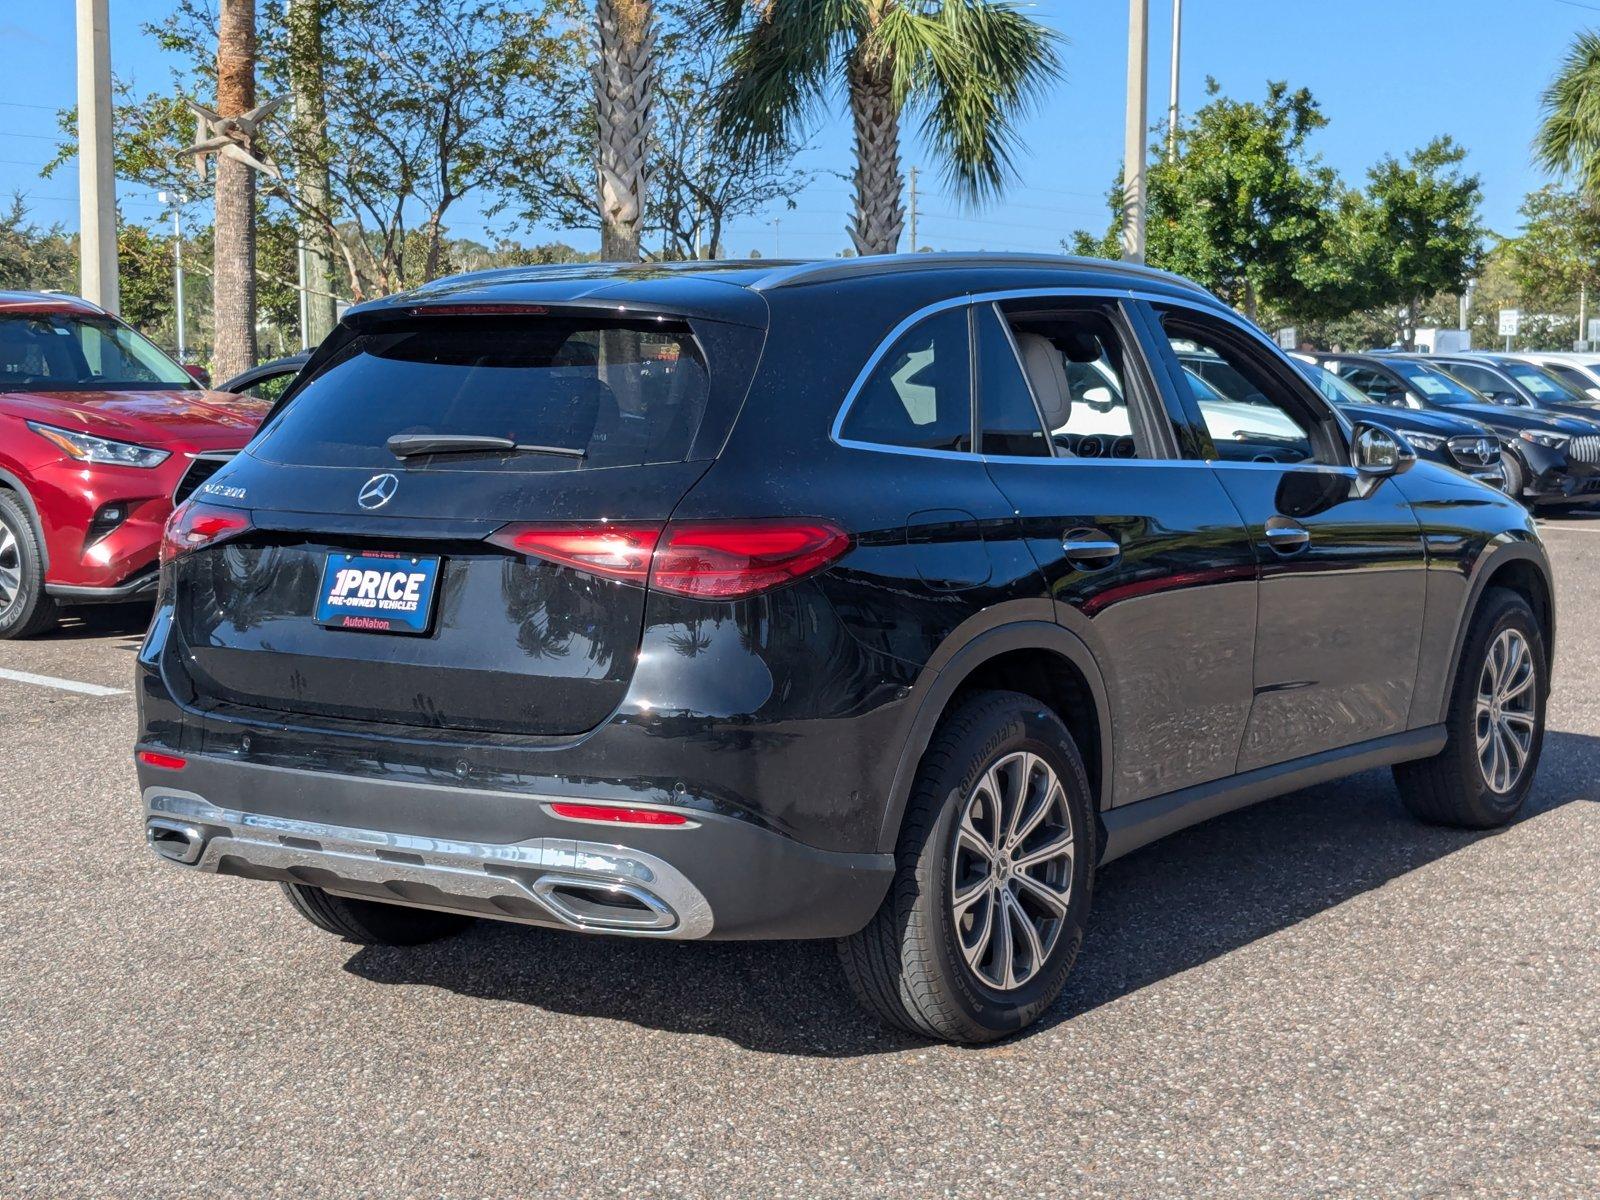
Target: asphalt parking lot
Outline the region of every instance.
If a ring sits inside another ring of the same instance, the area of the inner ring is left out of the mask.
[[[45,640],[0,645],[0,672],[44,675],[116,691],[92,694],[0,678],[0,1196],[793,1196],[1597,1196],[1600,1179],[1600,514],[1546,522],[1560,592],[1557,672],[1545,761],[1525,817],[1492,836],[1422,828],[1403,815],[1386,772],[1314,789],[1203,825],[1110,866],[1100,878],[1091,934],[1062,1001],[1026,1036],[982,1050],[928,1045],[885,1032],[856,1011],[827,944],[709,945],[628,942],[485,924],[454,940],[415,950],[355,949],[306,926],[270,885],[188,875],[145,851],[130,757],[138,616],[108,611]]]

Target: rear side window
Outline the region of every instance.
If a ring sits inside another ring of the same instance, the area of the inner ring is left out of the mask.
[[[881,359],[853,402],[840,432],[844,440],[920,449],[966,452],[972,450],[971,384],[967,310],[958,306],[928,317],[901,336]]]
[[[1010,337],[992,304],[974,308],[981,415],[981,452],[987,455],[1022,457],[1051,457],[1052,451],[1041,418]]]
[[[507,438],[522,448],[551,447],[568,453],[494,451],[410,460],[450,469],[569,470],[683,461],[705,412],[709,383],[706,363],[692,331],[684,323],[607,321],[592,317],[486,317],[437,319],[361,332],[306,384],[263,433],[253,452],[268,461],[313,465],[395,465],[386,443],[398,434]]]

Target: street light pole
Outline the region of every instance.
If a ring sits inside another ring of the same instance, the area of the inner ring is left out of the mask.
[[[76,19],[81,292],[85,298],[114,314],[120,309],[115,178],[113,157],[112,86],[110,65],[108,0],[77,0]]]
[[[176,353],[178,361],[182,363],[186,357],[185,331],[184,280],[183,273],[181,207],[189,198],[186,193],[169,193],[164,191],[158,193],[158,201],[173,204],[176,325]]]
[[[1145,257],[1145,176],[1147,107],[1148,0],[1130,0],[1127,93],[1125,121],[1124,192],[1123,209],[1122,256],[1125,261],[1143,264]]]
[[[1172,36],[1167,141],[1167,162],[1175,161],[1179,106],[1179,81],[1180,77],[1182,0],[1173,0]]]

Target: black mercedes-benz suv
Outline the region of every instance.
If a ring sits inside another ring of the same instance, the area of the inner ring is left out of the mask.
[[[190,869],[276,882],[311,923],[358,942],[419,943],[483,917],[586,932],[665,938],[840,938],[844,969],[866,1006],[923,1036],[980,1042],[1025,1027],[1057,997],[1084,934],[1096,868],[1182,826],[1318,781],[1392,765],[1402,798],[1424,820],[1490,828],[1518,812],[1540,756],[1554,622],[1548,562],[1529,515],[1496,490],[1415,457],[1398,434],[1342,416],[1258,329],[1183,279],[1114,263],[1052,258],[925,255],[827,262],[528,269],[455,278],[351,310],[282,397],[249,447],[202,484],[169,525],[156,618],[139,655],[137,767],[150,846]],[[1253,388],[1202,413],[1180,355],[1225,359]]]

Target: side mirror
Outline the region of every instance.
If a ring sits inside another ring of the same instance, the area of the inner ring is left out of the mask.
[[[1104,386],[1094,386],[1082,392],[1082,399],[1094,411],[1101,413],[1110,412],[1115,406],[1114,398],[1109,388]]]
[[[1352,445],[1352,464],[1361,476],[1374,480],[1404,473],[1416,462],[1416,452],[1398,433],[1375,425],[1360,423],[1355,427]]]
[[[184,364],[184,370],[195,380],[205,387],[211,387],[211,375],[205,367],[194,363]]]

